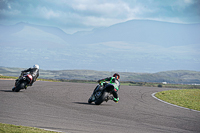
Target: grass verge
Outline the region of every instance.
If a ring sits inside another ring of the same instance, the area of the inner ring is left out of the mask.
[[[200,111],[200,89],[182,89],[180,90],[171,90],[159,92],[155,94],[156,97],[160,99],[169,103],[170,103],[180,106]]]
[[[134,82],[128,81],[130,82],[121,82],[121,85],[136,86],[142,86],[153,87],[157,87],[170,88],[174,88],[189,89],[200,89],[200,85],[196,85],[182,84],[166,84],[158,83],[144,82]]]
[[[19,126],[8,124],[0,123],[0,133],[57,133],[53,131],[48,131],[41,129],[33,127]]]

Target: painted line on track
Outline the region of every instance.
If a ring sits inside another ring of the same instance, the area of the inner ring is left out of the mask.
[[[199,112],[200,114],[200,111],[187,108],[183,107],[173,104],[167,102],[160,99],[155,96],[155,94],[158,92],[153,92],[155,93],[151,94],[153,98],[154,98],[164,103],[177,107],[184,109],[186,109],[192,111]]]
[[[48,131],[59,132],[63,132],[61,131],[55,130],[43,128],[38,128],[41,129]],[[37,128],[37,127],[36,126],[36,128]]]

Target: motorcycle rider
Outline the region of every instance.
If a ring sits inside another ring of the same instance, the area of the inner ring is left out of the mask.
[[[109,99],[113,100],[114,102],[118,103],[119,99],[118,95],[117,93],[120,87],[120,83],[119,81],[120,75],[118,73],[114,73],[112,77],[106,77],[108,78],[98,80],[98,83],[100,83],[100,86],[97,86],[94,90],[92,96],[90,97],[92,100],[93,102],[95,99],[94,94],[96,93],[98,89],[104,89],[102,88],[109,86],[107,85],[112,85],[114,86],[114,90],[112,91],[113,97],[109,97]],[[105,85],[105,81],[109,81],[109,83],[106,83]]]
[[[30,72],[30,74],[31,74],[33,78],[30,84],[29,85],[29,86],[33,86],[31,85],[35,82],[39,75],[39,65],[36,64],[32,67],[34,68],[31,68],[21,71],[22,73],[26,72]]]

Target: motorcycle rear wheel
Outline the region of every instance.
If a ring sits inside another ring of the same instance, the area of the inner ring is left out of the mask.
[[[98,105],[100,105],[104,100],[105,102],[105,100],[108,96],[108,92],[104,92],[99,98],[95,100],[95,104]]]

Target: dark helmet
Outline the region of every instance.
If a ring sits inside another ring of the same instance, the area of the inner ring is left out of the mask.
[[[116,73],[112,75],[114,76],[112,77],[116,77],[114,78],[118,79],[120,78],[120,75],[117,73]]]

